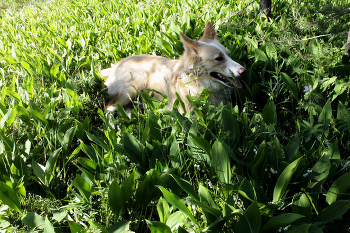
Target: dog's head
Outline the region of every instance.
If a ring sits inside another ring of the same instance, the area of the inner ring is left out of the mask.
[[[213,81],[232,87],[233,85],[240,89],[242,85],[238,78],[245,73],[245,68],[230,58],[230,53],[219,41],[215,31],[211,23],[209,21],[205,27],[204,33],[202,37],[199,41],[192,40],[180,32],[180,35],[184,45],[185,51],[182,58],[184,63],[184,67],[191,67],[196,76],[201,77],[205,76]]]

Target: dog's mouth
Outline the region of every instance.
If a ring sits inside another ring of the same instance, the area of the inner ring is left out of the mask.
[[[216,72],[211,72],[210,75],[211,76],[226,84],[227,85],[231,86],[232,88],[232,84],[233,85],[238,88],[242,88],[242,85],[239,79],[235,77],[231,77],[225,76],[220,73]]]

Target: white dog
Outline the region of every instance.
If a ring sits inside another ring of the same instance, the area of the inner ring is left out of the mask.
[[[182,56],[177,60],[157,56],[147,55],[137,55],[123,59],[111,68],[102,70],[101,74],[107,78],[105,84],[108,88],[108,94],[113,98],[106,107],[107,111],[114,112],[116,109],[116,102],[126,108],[137,96],[137,92],[147,89],[151,89],[168,96],[168,105],[170,110],[176,99],[176,93],[178,93],[185,104],[186,111],[193,109],[186,96],[195,96],[206,88],[209,93],[209,102],[218,104],[227,101],[227,89],[235,86],[240,89],[242,85],[238,78],[245,72],[245,68],[230,58],[230,53],[219,41],[212,24],[208,22],[205,27],[204,34],[199,41],[192,40],[180,32],[181,39],[184,45],[185,50]],[[130,118],[131,109],[125,109]]]

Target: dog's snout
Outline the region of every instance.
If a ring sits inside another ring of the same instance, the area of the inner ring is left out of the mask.
[[[238,73],[239,73],[240,76],[242,76],[246,73],[246,69],[242,68],[240,68]]]

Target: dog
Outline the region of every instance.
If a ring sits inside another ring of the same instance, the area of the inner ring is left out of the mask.
[[[133,102],[137,97],[138,93],[146,89],[155,90],[157,97],[161,99],[162,94],[168,96],[168,103],[167,108],[170,110],[177,98],[176,93],[179,95],[184,103],[185,109],[180,109],[180,112],[189,111],[193,108],[186,96],[195,96],[202,91],[207,88],[209,95],[209,102],[213,104],[226,103],[233,87],[241,88],[242,84],[238,78],[242,76],[246,71],[244,67],[230,58],[230,53],[219,41],[215,30],[209,21],[205,26],[204,33],[199,41],[193,40],[186,36],[180,31],[180,36],[184,46],[184,54],[177,60],[171,59],[159,56],[147,55],[136,55],[120,60],[114,67],[99,71],[106,79],[105,84],[108,89],[108,94],[112,97],[106,108],[106,112],[113,112],[117,110],[116,103],[124,107],[127,114],[130,117]]]

